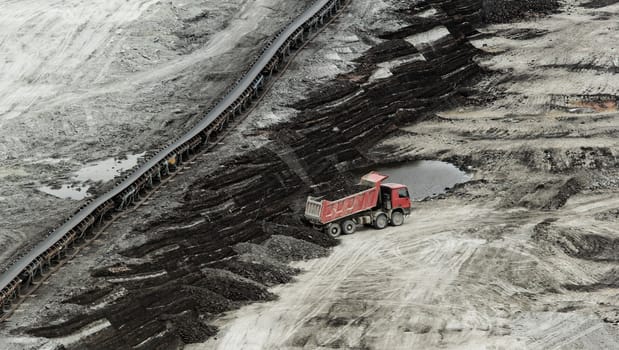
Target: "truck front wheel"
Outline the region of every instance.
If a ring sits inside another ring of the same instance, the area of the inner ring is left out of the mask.
[[[402,212],[398,210],[392,213],[391,221],[391,225],[395,226],[399,226],[403,224],[404,222],[404,216]]]
[[[341,235],[341,228],[339,224],[337,223],[330,223],[326,228],[327,233],[333,237],[335,238]]]
[[[381,213],[376,218],[374,224],[374,228],[379,229],[383,229],[387,226],[389,221],[388,220],[387,216],[385,214]]]

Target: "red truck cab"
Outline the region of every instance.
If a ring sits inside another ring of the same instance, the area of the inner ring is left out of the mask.
[[[405,185],[393,183],[383,183],[381,186],[381,196],[385,209],[397,209],[399,208],[405,210],[408,215],[411,207],[411,201],[408,189]]]

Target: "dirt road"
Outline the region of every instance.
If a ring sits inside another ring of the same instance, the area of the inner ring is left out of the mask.
[[[352,236],[345,236],[329,257],[295,265],[308,271],[298,277],[299,281],[273,290],[281,297],[277,302],[248,306],[238,311],[238,318],[229,323],[224,318],[221,336],[203,346],[189,347],[196,349],[222,349],[237,348],[241,349],[342,347],[347,348],[407,348],[444,332],[448,320],[451,326],[474,329],[490,322],[478,322],[470,313],[476,309],[457,304],[455,300],[444,300],[445,288],[456,280],[463,265],[487,240],[457,234],[465,223],[474,222],[488,215],[487,211],[467,206],[443,207],[439,215],[433,214],[435,209],[418,209],[404,226],[378,232],[367,228]],[[445,315],[439,319],[430,319],[428,314]],[[460,318],[465,315],[472,320],[463,323]]]
[[[561,252],[546,252],[531,241],[535,230],[534,223],[547,219],[548,213],[533,213],[526,210],[497,210],[459,200],[446,200],[421,203],[403,226],[378,232],[368,229],[351,236],[345,236],[329,257],[294,265],[307,271],[293,283],[272,290],[281,297],[277,301],[247,306],[221,320],[222,334],[206,343],[188,349],[299,349],[332,348],[408,349],[417,347],[430,348],[520,348],[537,349],[560,348],[612,348],[619,345],[615,326],[603,321],[598,314],[612,300],[614,293],[591,294],[570,292],[558,294],[555,290],[567,281],[591,281],[604,263],[583,263]],[[596,221],[595,215],[619,207],[616,194],[576,197],[563,209],[551,215],[562,218],[553,225],[579,228],[601,233],[612,230],[613,224]]]

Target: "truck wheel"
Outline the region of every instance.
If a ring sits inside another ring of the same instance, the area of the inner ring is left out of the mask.
[[[402,212],[400,211],[396,211],[392,213],[391,221],[391,225],[395,226],[399,226],[403,224],[404,222],[404,216]]]
[[[337,223],[330,223],[326,228],[327,233],[333,237],[335,238],[341,235],[341,228],[339,224]]]
[[[374,228],[379,229],[384,229],[388,224],[388,219],[386,215],[384,214],[379,214],[376,218],[374,224]]]
[[[356,224],[351,220],[346,220],[341,224],[343,234],[353,234],[356,230]]]

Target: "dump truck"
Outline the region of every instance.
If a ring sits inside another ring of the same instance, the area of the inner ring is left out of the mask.
[[[327,200],[322,197],[308,197],[305,210],[305,218],[314,226],[325,231],[335,238],[341,234],[351,234],[355,232],[358,225],[370,225],[377,229],[383,229],[388,225],[399,226],[403,224],[405,216],[409,215],[411,210],[411,201],[407,186],[394,183],[383,183],[389,177],[375,172],[370,172],[362,177],[359,185],[368,188],[357,193],[335,200]]]

